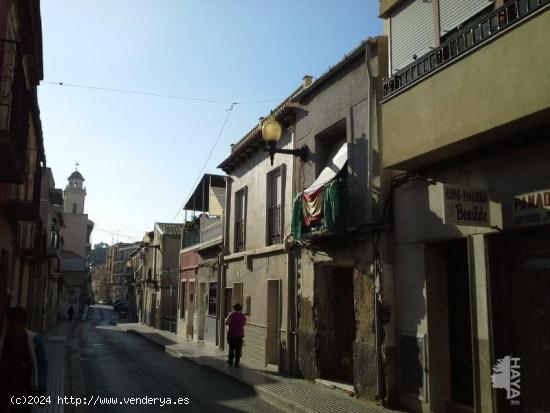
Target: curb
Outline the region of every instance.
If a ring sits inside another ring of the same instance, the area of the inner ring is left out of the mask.
[[[299,403],[278,395],[278,394],[259,385],[253,385],[234,375],[227,371],[222,370],[207,364],[204,364],[194,358],[187,357],[175,350],[170,349],[165,345],[148,336],[144,335],[138,331],[133,329],[120,329],[122,330],[145,339],[163,349],[168,354],[172,356],[184,359],[194,365],[205,368],[211,371],[222,375],[234,382],[238,384],[243,385],[253,390],[259,398],[269,404],[286,412],[299,413],[316,413],[315,411],[307,408]]]

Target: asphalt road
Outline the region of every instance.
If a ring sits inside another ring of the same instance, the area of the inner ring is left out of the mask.
[[[238,412],[281,412],[270,405],[257,398],[253,390],[233,381],[218,373],[168,355],[158,347],[141,337],[121,331],[111,324],[118,317],[110,306],[90,306],[87,319],[80,324],[78,331],[79,362],[82,369],[83,379],[81,383],[90,404],[87,408],[90,412]],[[160,399],[153,405],[126,405],[124,398],[135,398],[169,398],[173,401],[188,398],[189,404],[160,406]],[[111,398],[111,404],[114,397],[118,397],[116,405],[101,405],[99,398]]]

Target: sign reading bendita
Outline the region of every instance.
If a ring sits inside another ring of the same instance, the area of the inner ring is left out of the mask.
[[[448,184],[443,184],[443,206],[444,214],[443,218],[444,224],[448,224],[466,226],[490,227],[489,200],[488,192],[484,190]]]

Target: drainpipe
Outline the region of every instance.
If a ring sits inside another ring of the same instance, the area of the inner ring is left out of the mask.
[[[289,305],[288,314],[289,323],[288,328],[289,332],[287,341],[289,349],[290,373],[293,377],[298,375],[298,257],[293,254],[292,245],[288,242],[291,234],[288,234],[284,241],[287,251],[288,291],[288,301]],[[297,165],[297,160],[293,157],[293,163],[291,185],[291,208],[293,204],[294,195],[297,189],[295,180]],[[295,127],[291,135],[292,145],[293,149],[295,145]]]
[[[218,296],[219,308],[219,338],[220,336],[219,345],[220,350],[224,350],[225,344],[225,325],[224,323],[225,319],[224,314],[225,304],[226,273],[226,265],[223,257],[229,253],[229,235],[230,223],[229,221],[231,213],[231,187],[232,181],[231,177],[227,176],[224,178],[226,183],[225,192],[225,204],[223,220],[223,236],[222,251],[218,260],[219,264],[220,283],[218,284],[219,292]]]
[[[376,366],[377,374],[376,389],[377,399],[383,400],[385,396],[385,392],[382,353],[382,327],[380,309],[380,303],[382,299],[382,268],[381,259],[378,248],[378,240],[373,237],[373,256],[374,260],[373,267],[373,273],[375,286],[373,295],[374,305],[375,336],[376,354]],[[374,107],[377,103],[376,87],[377,89],[376,81],[378,78],[376,71],[371,67],[371,55],[377,55],[370,52],[377,48],[377,39],[368,39],[366,47],[366,54],[365,59],[369,82],[368,128],[370,133],[373,129],[373,123],[375,116]],[[369,162],[369,184],[373,177],[374,171],[372,166],[372,162]],[[372,152],[372,144],[370,145],[370,152]],[[371,203],[371,217],[373,212]]]

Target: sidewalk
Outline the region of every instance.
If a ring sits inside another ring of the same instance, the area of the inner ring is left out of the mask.
[[[52,403],[42,408],[34,409],[34,411],[42,413],[64,413],[64,406],[57,403],[57,397],[66,395],[65,394],[66,344],[72,329],[73,323],[65,321],[60,321],[47,335],[43,336],[43,341],[48,361],[48,385],[47,394],[51,397]]]
[[[239,369],[229,366],[226,361],[227,355],[216,347],[194,342],[178,337],[172,333],[159,330],[136,323],[125,323],[117,325],[121,330],[139,335],[163,347],[168,354],[177,357],[181,357],[198,365],[213,369],[253,388],[259,397],[265,401],[285,411],[309,413],[332,413],[338,411],[343,411],[351,413],[398,413],[398,412],[381,407],[374,403],[358,400],[339,391],[301,379],[285,377],[275,372],[266,371],[264,366],[253,366],[242,361]]]

